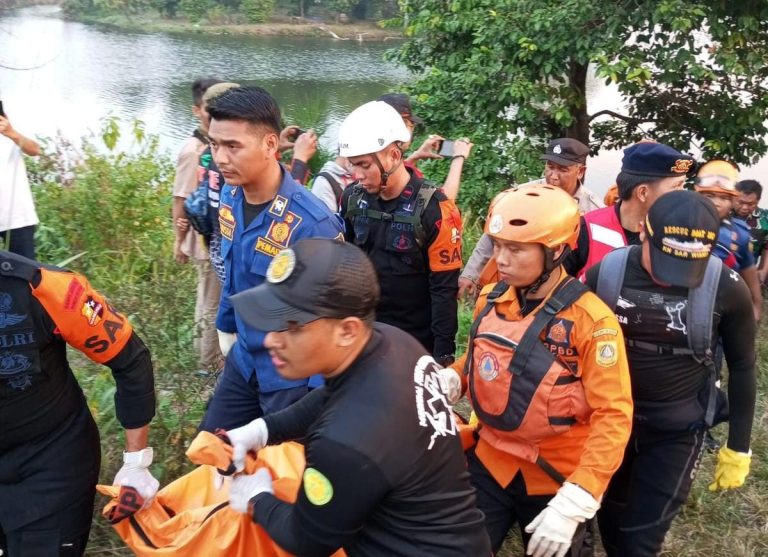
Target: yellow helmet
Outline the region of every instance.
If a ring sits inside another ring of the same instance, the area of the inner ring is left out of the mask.
[[[709,192],[722,193],[736,197],[738,193],[735,186],[739,179],[739,171],[737,166],[725,160],[713,160],[706,163],[699,169],[695,183],[695,188],[697,192]]]
[[[579,232],[580,216],[578,205],[574,198],[560,188],[544,184],[540,184],[504,191],[493,200],[485,227],[485,233],[495,239],[525,243],[538,243],[548,248],[553,249],[566,244],[575,249]]]

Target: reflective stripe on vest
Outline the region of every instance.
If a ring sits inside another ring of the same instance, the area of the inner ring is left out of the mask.
[[[615,248],[626,246],[627,242],[625,234],[618,217],[615,205],[584,214],[584,218],[589,240],[588,257],[584,266],[578,274],[580,280],[592,266],[598,263]]]

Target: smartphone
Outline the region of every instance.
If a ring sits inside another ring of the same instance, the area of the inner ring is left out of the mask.
[[[300,128],[297,128],[295,132],[294,138],[294,142],[300,136],[305,133],[307,131]]]
[[[453,157],[455,152],[454,144],[456,143],[452,140],[443,140],[440,145],[438,152],[438,155],[445,157]]]
[[[0,100],[0,116],[5,117],[5,115],[3,107],[2,100]]]

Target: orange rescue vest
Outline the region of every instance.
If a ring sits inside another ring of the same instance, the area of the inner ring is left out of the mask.
[[[479,434],[485,441],[499,450],[540,465],[550,476],[562,482],[562,476],[539,456],[539,443],[544,439],[565,433],[577,422],[586,423],[591,413],[580,378],[575,375],[568,366],[546,347],[540,338],[541,334],[561,311],[569,307],[586,292],[586,287],[570,277],[563,282],[542,306],[521,320],[507,321],[495,309],[496,300],[510,287],[501,281],[488,296],[488,303],[475,320],[470,331],[469,350],[464,371],[468,376],[469,390],[473,408],[482,424]]]

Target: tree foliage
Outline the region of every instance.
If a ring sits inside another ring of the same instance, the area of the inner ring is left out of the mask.
[[[408,40],[394,56],[420,77],[409,87],[431,124],[450,137],[469,135],[478,146],[465,175],[470,203],[480,208],[508,180],[519,180],[540,173],[540,165],[528,165],[547,139],[558,136],[576,137],[597,149],[621,147],[648,136],[684,150],[700,148],[704,157],[723,156],[747,164],[766,152],[766,111],[768,100],[768,3],[762,0],[731,2],[724,0],[558,0],[402,0],[402,19]],[[586,106],[586,83],[591,74],[618,88],[625,108]]]

